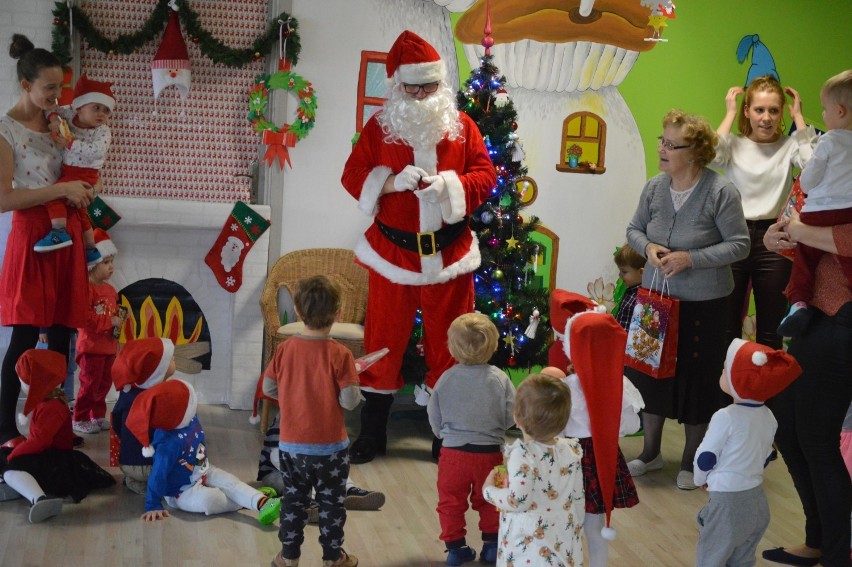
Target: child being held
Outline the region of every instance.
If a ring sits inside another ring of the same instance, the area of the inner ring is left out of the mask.
[[[699,534],[696,566],[701,567],[732,565],[754,565],[755,550],[769,523],[769,508],[762,486],[764,468],[771,460],[773,451],[772,444],[777,426],[775,418],[764,402],[778,394],[793,382],[802,372],[796,360],[785,352],[736,338],[729,346],[720,380],[720,389],[734,398],[734,403],[717,411],[712,417],[704,438],[697,450],[694,465],[694,480],[696,485],[705,486],[711,499],[698,514]]]
[[[127,342],[118,354],[112,369],[113,384],[119,395],[111,414],[111,425],[113,434],[110,440],[111,466],[118,465],[124,475],[123,483],[131,491],[144,496],[147,491],[147,483],[153,463],[153,458],[142,455],[142,444],[125,424],[134,401],[142,392],[167,379],[175,373],[174,344],[170,339],[158,338],[142,338]],[[148,437],[154,436],[152,431]]]
[[[3,472],[4,483],[0,483],[0,500],[7,500],[21,495],[30,502],[29,522],[37,523],[59,514],[62,509],[63,497],[68,496],[78,503],[92,490],[113,485],[115,481],[109,473],[101,468],[82,452],[73,450],[73,434],[71,426],[71,416],[62,387],[65,380],[66,368],[65,356],[53,351],[31,349],[23,353],[15,366],[21,382],[21,391],[27,395],[23,411],[18,417],[22,425],[29,425],[28,437],[9,453],[0,453],[0,468]]]
[[[629,327],[636,300],[637,294],[642,280],[646,259],[626,243],[617,250],[614,256],[614,261],[619,271],[619,275],[625,287],[624,293],[619,303],[615,317],[618,323],[627,331]]]
[[[73,102],[70,107],[60,107],[48,114],[49,126],[53,133],[66,141],[66,149],[63,153],[62,169],[57,183],[77,180],[86,182],[94,188],[98,183],[101,169],[111,142],[111,133],[108,122],[115,105],[110,83],[89,80],[84,73],[75,85]],[[44,203],[51,221],[51,231],[34,245],[34,252],[48,252],[72,245],[72,240],[66,229],[68,210],[65,199],[58,199]],[[87,262],[90,266],[102,257],[96,247],[91,223],[85,208],[72,211],[79,217],[85,242]]]
[[[114,271],[113,261],[118,251],[105,231],[98,229],[94,232],[96,243],[101,259],[89,268],[89,304],[85,326],[79,329],[76,347],[76,361],[80,369],[79,377],[80,387],[74,407],[72,426],[75,433],[92,434],[111,428],[106,418],[106,397],[112,384],[112,369],[116,356],[118,342],[113,333],[122,321],[118,314],[118,293],[108,282]]]
[[[285,490],[281,510],[279,536],[283,547],[272,561],[278,567],[298,566],[312,491],[315,491],[319,510],[319,541],[323,551],[323,566],[354,567],[359,561],[341,547],[344,539],[346,483],[349,473],[348,436],[344,422],[344,409],[354,409],[360,401],[359,382],[352,353],[328,335],[340,311],[341,302],[339,289],[325,276],[317,276],[301,280],[293,299],[296,312],[305,327],[301,334],[289,338],[278,346],[268,367],[263,374],[263,393],[278,400],[281,415],[288,418],[280,423],[279,442],[279,458]]]
[[[197,398],[193,386],[179,379],[172,379],[151,387],[140,394],[133,403],[125,424],[141,443],[143,456],[153,457],[153,465],[148,479],[144,514],[140,517],[144,521],[155,521],[167,518],[169,514],[163,507],[163,499],[172,508],[209,515],[235,511],[243,508],[257,510],[259,523],[266,525],[271,524],[277,518],[281,501],[247,485],[231,474],[211,464],[207,457],[204,431],[196,414]]]
[[[820,96],[827,132],[819,138],[812,157],[803,170],[799,179],[802,190],[807,196],[799,218],[803,224],[815,226],[829,226],[852,223],[852,70],[846,70],[826,81],[821,90]],[[823,255],[828,252],[798,242],[794,258],[791,276],[786,292],[791,308],[778,327],[778,335],[792,337],[802,335],[807,328],[814,313],[807,307],[812,298],[816,269]],[[841,266],[846,277],[846,287],[852,286],[852,258],[835,255],[835,259]]]
[[[449,351],[458,363],[441,375],[428,401],[427,412],[432,431],[442,442],[438,464],[438,512],[441,528],[440,538],[447,548],[447,565],[460,565],[475,558],[476,552],[466,544],[465,514],[469,497],[471,506],[479,515],[479,525],[483,542],[479,561],[494,564],[497,559],[497,538],[499,526],[499,512],[482,497],[483,484],[490,471],[503,462],[501,451],[506,430],[514,424],[513,415],[515,388],[505,372],[487,363],[498,347],[498,330],[487,316],[477,313],[459,315],[448,328]]]
[[[506,449],[506,472],[499,487],[495,485],[497,470],[493,470],[485,480],[483,491],[485,499],[501,510],[497,557],[500,565],[580,564],[584,561],[581,537],[584,521],[584,494],[582,464],[582,450],[577,440],[558,437],[567,423],[571,409],[570,389],[560,379],[542,374],[532,374],[519,385],[515,398],[514,419],[524,436]]]
[[[609,525],[612,508],[630,508],[639,503],[637,492],[623,456],[618,446],[618,436],[634,433],[639,427],[638,411],[644,406],[640,393],[623,374],[623,362],[627,333],[601,306],[581,295],[563,291],[561,307],[568,315],[562,346],[570,362],[567,378],[560,368],[546,367],[541,373],[561,378],[571,390],[572,400],[571,415],[561,436],[577,438],[583,450],[582,462],[585,492],[585,531],[590,567],[604,567],[608,560],[608,540],[616,535]]]

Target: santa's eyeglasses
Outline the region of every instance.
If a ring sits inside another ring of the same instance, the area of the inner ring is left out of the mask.
[[[422,88],[424,93],[430,94],[436,92],[440,86],[440,82],[431,82],[433,83],[419,84],[409,84],[403,83],[403,87],[406,93],[410,95],[415,95],[419,93]]]

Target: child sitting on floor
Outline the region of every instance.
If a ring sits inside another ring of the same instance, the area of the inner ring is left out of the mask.
[[[255,490],[231,474],[212,465],[207,458],[204,431],[196,415],[197,399],[193,386],[178,379],[170,379],[142,392],[133,403],[125,425],[137,438],[143,446],[142,452],[145,457],[153,457],[153,466],[148,480],[143,521],[154,521],[167,518],[169,514],[162,506],[163,499],[172,508],[209,515],[234,511],[245,508],[259,511],[258,521],[265,525],[271,524],[279,514],[280,499],[269,497],[276,495]]]
[[[91,490],[114,485],[115,479],[83,453],[73,449],[73,433],[71,427],[71,416],[62,387],[65,380],[66,368],[65,357],[55,351],[30,349],[24,352],[16,364],[16,370],[21,382],[21,391],[27,395],[23,411],[18,417],[23,426],[29,424],[29,436],[9,453],[0,453],[0,468],[3,472],[4,483],[0,483],[0,500],[7,500],[21,495],[30,502],[29,522],[37,523],[59,514],[62,509],[63,497],[70,496],[74,502],[80,502]]]
[[[175,373],[174,344],[170,339],[158,338],[142,338],[127,342],[116,357],[112,372],[113,383],[119,395],[111,414],[112,433],[110,447],[111,466],[118,465],[124,475],[123,484],[131,491],[144,496],[147,490],[147,483],[153,463],[152,458],[142,455],[142,446],[136,437],[126,426],[126,421],[134,401],[143,391],[166,380]]]

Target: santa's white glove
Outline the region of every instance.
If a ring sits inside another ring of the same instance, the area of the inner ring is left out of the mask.
[[[439,203],[449,199],[449,194],[447,190],[446,182],[443,177],[439,175],[423,177],[422,182],[429,185],[416,192],[417,197],[423,201],[429,203]]]
[[[393,184],[395,191],[406,191],[418,189],[420,180],[429,174],[422,168],[412,165],[408,165],[394,177],[394,184]]]
[[[414,387],[414,391],[415,403],[421,406],[427,406],[429,402],[431,396],[431,392],[427,386],[423,385],[418,385]]]

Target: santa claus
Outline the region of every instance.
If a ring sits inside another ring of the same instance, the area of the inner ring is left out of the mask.
[[[361,433],[350,449],[351,463],[364,463],[385,452],[388,414],[395,392],[404,385],[400,371],[418,307],[422,312],[425,357],[428,368],[425,391],[429,392],[443,372],[455,363],[447,348],[447,328],[457,316],[474,310],[473,271],[481,264],[477,240],[468,225],[468,215],[489,196],[497,177],[476,123],[455,108],[455,94],[446,82],[446,66],[435,49],[427,41],[407,30],[398,37],[388,54],[386,66],[391,92],[382,110],[368,121],[345,166],[341,182],[373,222],[354,249],[358,261],[369,269],[369,294],[365,327],[365,347],[368,353],[386,347],[391,351],[361,375],[361,385],[365,400],[361,413]]]

